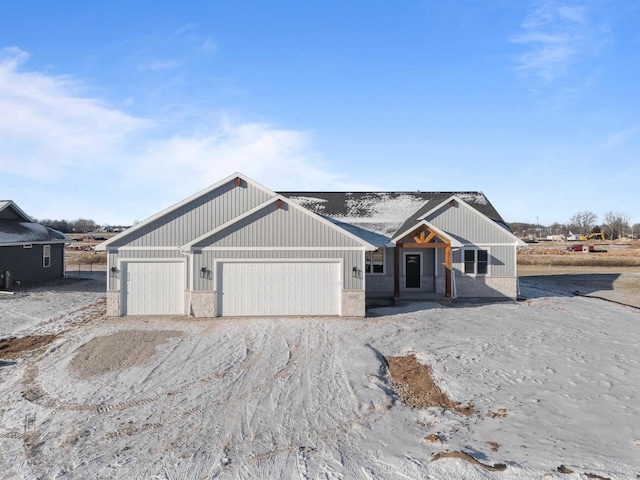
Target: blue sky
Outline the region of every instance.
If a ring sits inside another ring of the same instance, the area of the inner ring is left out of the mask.
[[[23,210],[38,218],[93,218],[97,223],[128,224],[143,219],[239,170],[273,190],[483,191],[507,221],[563,223],[579,210],[592,210],[601,219],[607,211],[626,213],[634,224],[640,222],[640,7],[637,1],[455,1],[451,2],[390,0],[156,1],[57,1],[5,0],[0,3],[0,199],[14,199]]]

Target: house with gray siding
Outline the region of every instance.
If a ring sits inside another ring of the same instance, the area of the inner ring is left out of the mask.
[[[461,298],[514,299],[519,294],[516,259],[517,249],[526,244],[513,234],[507,224],[482,192],[281,192],[282,195],[292,199],[311,211],[325,216],[368,241],[377,248],[366,254],[365,264],[366,292],[368,298],[392,296],[396,298]]]
[[[233,175],[132,227],[97,246],[97,250],[106,250],[108,259],[107,312],[110,316],[139,315],[188,315],[198,317],[236,316],[319,315],[364,316],[367,297],[418,298],[475,297],[512,298],[517,296],[516,248],[523,244],[511,232],[484,195],[476,193],[414,193],[274,192],[238,172]]]
[[[26,286],[50,281],[64,276],[65,270],[65,260],[64,245],[71,240],[62,233],[35,222],[11,200],[0,201],[0,289],[11,290],[17,285]]]

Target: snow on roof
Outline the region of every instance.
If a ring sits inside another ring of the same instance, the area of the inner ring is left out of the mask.
[[[387,245],[390,239],[389,236],[376,233],[366,226],[359,226],[352,224],[343,222],[329,217],[324,217],[328,220],[343,229],[351,233],[366,242],[377,247],[382,247]]]
[[[415,213],[419,211],[427,211],[455,195],[484,215],[504,226],[504,221],[482,192],[278,192],[284,196],[290,198],[313,212],[330,217],[386,237],[391,238],[406,221],[414,217]]]
[[[22,222],[14,220],[0,219],[0,245],[7,244],[41,242],[61,243],[71,240],[65,235],[58,231],[34,222]]]

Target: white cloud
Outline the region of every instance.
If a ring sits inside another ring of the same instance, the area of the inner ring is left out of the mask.
[[[103,104],[99,99],[80,97],[81,84],[69,77],[53,77],[34,72],[24,72],[19,70],[20,65],[26,61],[29,55],[18,49],[3,49],[3,57],[0,61],[0,112],[0,144],[2,148],[0,163],[3,173],[21,173],[29,176],[62,175],[62,168],[83,166],[104,160],[132,133],[148,123],[143,119],[135,118]],[[58,168],[42,168],[46,166]]]
[[[603,44],[608,41],[606,29],[590,20],[589,12],[585,5],[568,5],[558,1],[550,0],[542,3],[528,16],[521,26],[522,32],[510,38],[510,42],[523,45],[526,49],[518,57],[519,69],[549,81],[565,74],[570,66],[586,56],[596,54]]]
[[[181,67],[182,65],[180,61],[174,60],[158,61],[160,60],[153,60],[151,61],[145,62],[138,65],[138,69],[141,70],[162,71],[173,70]]]
[[[278,129],[265,124],[253,123],[236,124],[224,119],[212,131],[191,136],[174,136],[165,140],[149,143],[140,156],[140,160],[137,164],[137,176],[148,175],[154,183],[172,185],[174,189],[197,182],[204,186],[235,172],[240,171],[274,189],[297,188],[325,188],[338,180],[338,175],[328,173],[321,160],[311,150],[308,134],[299,131]]]
[[[46,190],[71,183],[97,195],[83,201],[84,213],[72,215],[92,216],[92,208],[108,217],[95,221],[124,222],[143,218],[168,201],[176,201],[236,171],[241,171],[272,189],[321,189],[339,185],[340,177],[331,171],[313,151],[309,134],[298,130],[276,128],[264,123],[244,123],[221,117],[203,120],[188,133],[157,138],[172,121],[163,115],[162,121],[136,117],[94,98],[82,95],[86,90],[81,82],[70,77],[54,76],[22,69],[28,53],[15,49],[4,49],[0,62],[0,160],[0,187],[10,191],[41,191],[42,199],[30,198],[35,204],[48,202],[47,215],[67,219],[70,203],[76,203],[71,189],[66,196],[58,191],[54,206]],[[125,196],[133,197],[132,210],[121,213]],[[102,209],[110,204],[111,213]],[[144,205],[145,211],[134,211]]]

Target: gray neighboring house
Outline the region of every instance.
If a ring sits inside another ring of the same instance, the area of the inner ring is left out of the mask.
[[[493,298],[515,298],[518,293],[516,249],[525,244],[515,237],[484,195],[476,192],[426,193],[274,192],[241,174],[237,173],[130,228],[97,246],[108,253],[107,312],[109,316],[144,315],[188,315],[198,317],[238,316],[317,315],[365,316],[366,300],[379,297],[420,298],[476,297]]]
[[[0,289],[7,290],[14,288],[16,284],[23,286],[41,283],[63,277],[65,273],[65,259],[64,246],[71,239],[59,231],[44,226],[35,222],[11,200],[0,201]]]

